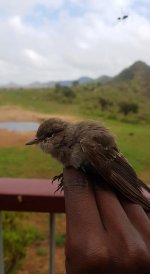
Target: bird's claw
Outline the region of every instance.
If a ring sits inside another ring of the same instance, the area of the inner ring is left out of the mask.
[[[61,192],[63,189],[64,182],[63,173],[60,174],[55,176],[54,176],[52,180],[52,185],[54,181],[58,180],[59,182],[57,189],[56,189],[55,193],[60,190]]]
[[[54,181],[58,180],[58,181],[62,180],[63,176],[63,173],[60,174],[53,177],[51,182],[52,182],[53,185]]]
[[[63,176],[60,180],[60,183],[59,183],[57,188],[55,192],[55,193],[60,190],[61,191],[63,191],[64,185],[64,181]]]

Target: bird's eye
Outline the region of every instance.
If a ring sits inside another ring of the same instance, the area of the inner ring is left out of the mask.
[[[50,132],[46,134],[46,137],[50,138],[50,136],[51,138],[53,134],[54,133]]]

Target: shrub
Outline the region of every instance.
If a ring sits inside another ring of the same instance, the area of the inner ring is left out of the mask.
[[[8,273],[12,273],[12,272],[17,265],[19,261],[23,258],[25,254],[24,252],[26,244],[26,238],[23,230],[19,223],[19,219],[17,214],[15,213],[5,212],[3,215],[4,238],[4,252],[5,272]]]
[[[67,86],[60,86],[58,83],[55,87],[53,94],[52,93],[51,98],[57,100],[61,102],[64,102],[69,103],[73,101],[73,100],[76,96],[75,92],[69,87]]]
[[[111,105],[112,107],[112,102],[107,99],[106,99],[102,97],[100,97],[98,101],[101,106],[102,111],[103,111],[107,110]]]
[[[66,86],[61,88],[62,94],[64,97],[71,98],[71,99],[75,98],[75,94],[73,90],[69,87]]]
[[[119,111],[125,115],[127,115],[131,112],[134,113],[138,113],[139,107],[137,103],[134,103],[130,102],[132,103],[128,102],[120,102],[119,105]]]
[[[72,82],[72,86],[74,86],[75,87],[79,85],[79,81],[76,80]]]
[[[57,233],[55,237],[56,245],[56,246],[60,247],[64,246],[65,240],[65,235],[63,234]]]
[[[10,212],[5,212],[4,211],[3,216],[4,246],[4,255],[5,273],[14,273],[14,272],[17,268],[21,262],[25,255],[25,249],[26,245],[36,240],[40,240],[42,239],[42,235],[40,235],[36,229],[36,228],[30,226],[26,227],[23,226],[21,221],[24,216],[22,213]]]

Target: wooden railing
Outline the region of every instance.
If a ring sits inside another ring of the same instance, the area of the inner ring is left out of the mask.
[[[49,273],[54,274],[55,272],[54,260],[55,252],[55,213],[61,213],[65,212],[65,208],[64,197],[63,192],[55,192],[57,186],[51,184],[50,180],[42,179],[19,179],[1,178],[0,181],[0,274],[4,274],[5,272],[4,268],[3,245],[3,237],[2,222],[2,218],[1,211],[11,211],[46,212],[50,212],[50,254]]]

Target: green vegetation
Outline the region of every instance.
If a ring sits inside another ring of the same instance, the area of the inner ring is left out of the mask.
[[[55,91],[51,93],[51,99],[54,100],[54,98],[57,102],[62,103],[72,103],[76,96],[75,90],[74,92],[73,89],[69,87],[62,86],[62,87],[58,84],[56,84],[56,86],[54,90]]]
[[[4,236],[4,244],[5,250],[4,248],[5,262],[5,272],[8,273],[15,273],[16,268],[17,270],[18,264],[20,267],[22,259],[25,255],[25,247],[29,244],[30,244],[36,240],[41,239],[41,235],[37,232],[36,228],[31,226],[26,227],[22,224],[21,220],[26,218],[24,213],[6,212],[4,212],[3,215]]]
[[[64,110],[65,110],[65,114],[69,115],[72,114],[77,115],[78,111],[78,107],[76,105],[68,103],[63,103],[54,97],[56,96],[56,95],[54,91],[56,89],[42,89],[24,90],[20,89],[18,90],[12,90],[14,91],[6,90],[0,90],[0,106],[5,105],[15,105],[23,107],[30,110],[40,112],[52,114],[56,113],[57,114],[64,114]]]
[[[10,91],[11,90],[0,90],[0,105],[18,105],[31,110],[36,111],[52,114],[59,114],[74,115],[79,116],[85,118],[92,118],[97,119],[101,117],[106,120],[115,120],[127,122],[150,123],[150,102],[149,97],[150,95],[147,89],[139,84],[135,81],[132,80],[127,82],[120,82],[120,81],[109,83],[103,85],[99,85],[99,83],[92,83],[86,86],[77,85],[70,87],[62,87],[58,85],[54,88],[50,88],[30,90],[24,90],[22,89]]]
[[[37,255],[41,256],[45,256],[47,254],[47,250],[43,247],[38,247],[37,251]]]
[[[60,247],[64,246],[65,240],[65,234],[59,233],[57,233],[55,237],[56,245],[56,246]]]
[[[29,147],[23,146],[25,147],[16,147],[4,148],[0,148],[0,155],[1,153],[0,162],[0,167],[1,165],[0,173],[0,177],[29,178],[52,178],[55,174],[61,170],[60,164],[53,159],[48,155],[43,154],[41,150],[36,147]]]
[[[138,104],[136,103],[124,102],[120,102],[119,106],[120,110],[120,112],[124,114],[124,115],[128,115],[130,113],[138,113]]]
[[[58,83],[54,88],[24,89],[22,88],[15,90],[4,89],[6,90],[0,90],[0,105],[18,105],[28,109],[53,114],[77,115],[86,118],[96,118],[102,117],[107,120],[109,119],[127,122],[150,122],[150,85],[149,81],[150,77],[150,67],[141,62],[136,62],[135,64],[121,72],[119,75],[104,83],[105,84],[99,83],[99,79],[88,84],[79,85],[77,81],[73,82],[72,87],[62,86]],[[127,113],[129,117],[124,117]],[[130,111],[129,108],[129,103],[130,105]]]

